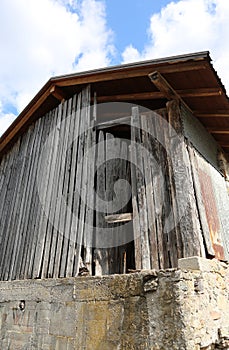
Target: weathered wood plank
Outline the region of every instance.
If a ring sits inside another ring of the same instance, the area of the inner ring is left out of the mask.
[[[76,163],[77,149],[75,139],[78,134],[78,129],[79,121],[76,117],[77,103],[77,95],[74,95],[72,100],[71,119],[70,133],[68,143],[68,158],[67,166],[69,174],[68,179],[69,184],[68,186],[67,193],[65,193],[66,199],[66,215],[64,231],[64,238],[62,251],[61,255],[61,259],[60,272],[59,276],[62,277],[66,276],[66,272],[68,256],[68,247],[70,243],[69,241],[71,238],[71,231],[70,233],[72,214],[72,207],[73,199],[74,183],[76,168]],[[80,104],[79,107],[80,110]]]
[[[52,193],[55,181],[55,168],[58,156],[58,146],[59,136],[60,132],[59,127],[61,119],[60,113],[57,107],[53,112],[51,124],[51,132],[48,137],[51,138],[50,143],[48,146],[48,157],[45,165],[42,159],[41,163],[37,166],[40,172],[37,175],[38,180],[41,181],[43,173],[43,167],[48,165],[49,169],[47,176],[47,182],[45,202],[42,203],[41,212],[41,217],[44,221],[45,236],[44,237],[44,245],[42,255],[40,258],[41,264],[37,266],[39,270],[37,273],[43,277],[47,277],[48,262],[47,255],[47,250],[49,253],[52,235],[52,227],[53,223],[51,222],[49,217],[51,208],[53,204],[52,197]],[[39,224],[35,217],[34,227],[36,227],[39,235]],[[32,247],[32,256],[34,257],[35,242],[33,240]],[[30,269],[33,267],[30,265]],[[46,218],[43,215],[45,214]],[[35,262],[34,268],[36,264]]]
[[[60,247],[62,243],[62,239],[63,235],[62,231],[63,227],[63,218],[61,215],[61,207],[63,199],[64,179],[64,175],[66,160],[67,143],[70,123],[68,116],[68,105],[67,100],[63,105],[62,116],[61,129],[60,142],[60,146],[58,154],[59,158],[57,165],[58,167],[57,174],[56,194],[54,203],[55,207],[53,211],[53,224],[54,222],[53,229],[52,240],[49,258],[48,273],[47,271],[48,276],[58,277],[58,273],[57,268],[55,265],[57,257],[59,253]]]
[[[141,152],[138,148],[141,144],[142,140],[141,139],[141,128],[139,112],[138,107],[133,107],[132,112],[132,127],[131,129],[135,128],[135,138],[134,140],[136,148],[137,148],[136,155],[137,164],[136,171],[137,195],[138,210],[140,229],[141,254],[141,268],[146,269],[150,269],[150,257],[149,240],[148,233],[147,210],[146,201],[145,184],[144,179],[145,177],[143,165],[143,161]]]
[[[84,235],[85,258],[84,258],[86,266],[90,274],[92,274],[92,249],[93,245],[94,219],[94,209],[93,211],[94,203],[94,191],[95,191],[94,187],[95,165],[96,140],[96,132],[94,128],[94,124],[96,119],[96,107],[94,104],[93,119],[89,131],[89,139],[90,137],[89,143],[90,157],[88,160],[88,165],[89,169],[88,174],[88,183],[87,198],[86,219],[85,218],[86,225],[86,231]]]
[[[135,122],[133,118],[132,117],[131,124],[131,145],[129,146],[130,150],[131,172],[131,177],[132,197],[133,219],[134,244],[135,250],[134,249],[135,257],[135,261],[136,269],[142,269],[142,265],[141,258],[142,252],[140,234],[141,236],[140,228],[140,224],[138,207],[137,190],[137,183],[136,168],[137,160],[136,147],[135,143],[136,135]]]
[[[103,122],[96,124],[96,129],[100,130],[110,128],[115,126],[119,126],[123,124],[127,123],[127,125],[129,125],[131,120],[131,116],[127,116],[127,117],[118,118],[110,121]]]
[[[74,115],[75,125],[74,134],[76,138],[73,143],[72,163],[70,180],[69,191],[70,196],[69,200],[72,204],[72,212],[68,211],[67,216],[67,222],[66,233],[69,229],[69,239],[68,252],[66,264],[66,276],[73,276],[73,267],[75,251],[76,242],[76,238],[77,220],[76,216],[78,216],[78,208],[79,196],[75,190],[75,186],[76,182],[80,180],[80,172],[78,171],[79,165],[77,164],[77,160],[79,156],[79,134],[80,126],[81,104],[81,97],[82,99],[81,92],[77,98],[77,103],[75,100],[75,107],[73,104],[74,111]]]
[[[82,154],[83,159],[82,163],[82,174],[80,200],[80,204],[78,222],[79,224],[77,230],[77,243],[75,255],[74,268],[73,272],[76,276],[79,271],[79,267],[84,234],[85,230],[85,223],[86,205],[88,186],[88,163],[89,161],[86,155],[88,149],[90,144],[90,134],[88,130],[90,125],[90,85],[82,92],[82,103],[81,120],[85,123],[83,124],[81,123],[82,130],[81,132],[82,136],[81,140]]]
[[[32,214],[33,208],[36,202],[35,197],[36,199],[37,187],[37,171],[40,158],[40,151],[42,150],[42,146],[46,139],[51,129],[51,118],[52,112],[46,114],[45,123],[41,137],[40,136],[39,130],[36,132],[34,148],[31,159],[31,167],[29,175],[29,179],[26,190],[28,191],[28,196],[26,200],[26,205],[25,214],[23,219],[22,232],[23,239],[22,240],[23,247],[23,251],[22,255],[18,261],[16,265],[17,266],[17,270],[16,279],[20,278],[22,272],[21,272],[23,261],[23,257],[25,256],[26,246],[26,240],[32,233],[28,231],[30,219],[32,221]],[[42,184],[41,188],[44,189],[44,193],[46,194],[46,180],[49,169],[50,168],[46,167],[42,175]],[[41,119],[41,124],[45,121]],[[34,232],[34,229],[31,230]]]
[[[9,251],[11,244],[12,237],[11,236],[12,232],[9,229],[9,225],[11,224],[10,219],[11,218],[10,214],[12,206],[15,203],[13,202],[15,195],[16,197],[15,189],[17,182],[17,174],[18,176],[17,168],[17,164],[20,164],[21,161],[20,156],[20,152],[21,140],[18,139],[17,146],[14,150],[13,154],[11,155],[12,159],[12,165],[8,168],[8,172],[7,191],[5,192],[4,203],[3,209],[1,215],[1,222],[2,228],[1,226],[2,231],[6,238],[3,237],[3,244],[1,248],[2,258],[3,256],[4,266],[1,262],[1,266],[3,266],[2,279],[6,280],[8,276],[8,272],[10,264],[10,258]]]
[[[59,219],[58,228],[58,239],[56,248],[56,252],[54,266],[54,277],[59,277],[62,249],[63,243],[65,239],[65,225],[67,206],[67,199],[68,193],[70,172],[72,152],[71,151],[71,145],[73,136],[72,131],[73,133],[73,125],[74,119],[70,117],[71,113],[72,105],[72,99],[67,101],[66,122],[66,135],[65,137],[62,158],[63,165],[62,170],[60,177],[61,181],[63,181],[62,186],[61,200],[60,207]]]
[[[191,175],[191,167],[186,146],[182,137],[182,127],[179,104],[175,101],[171,101],[167,102],[168,118],[170,124],[182,140],[178,143],[174,143],[172,137],[170,144],[172,148],[174,180],[176,193],[177,214],[179,219],[180,230],[182,239],[183,249],[183,257],[193,256],[196,255],[200,256],[203,252],[202,241],[200,226],[196,204],[196,199],[195,199],[193,183]],[[185,212],[183,212],[185,207]]]
[[[6,209],[5,204],[8,188],[8,186],[12,173],[11,173],[14,161],[16,158],[18,152],[20,139],[14,146],[11,151],[11,152],[7,158],[7,162],[5,170],[5,174],[3,183],[2,188],[1,194],[0,209],[0,228],[1,232],[3,232],[4,218],[4,214],[3,214]]]
[[[201,194],[201,187],[199,182],[198,171],[198,162],[196,158],[196,153],[191,145],[189,143],[188,148],[188,149],[191,165],[193,179],[195,192],[195,196],[197,201],[198,215],[199,213],[201,227],[207,252],[210,256],[215,256],[215,254],[210,237],[209,232],[209,228],[206,216],[205,208],[202,195]]]
[[[111,159],[115,157],[115,151],[118,151],[115,147],[115,140],[113,135],[109,133],[106,133],[106,146],[105,144],[106,150],[106,160],[105,183],[105,197],[107,204],[107,208],[106,213],[114,213],[114,202],[113,204],[114,196],[114,184],[116,180],[117,173],[115,167],[115,159]],[[105,222],[106,231],[105,240],[107,243],[108,249],[107,247],[108,257],[108,269],[109,269],[108,273],[110,274],[114,267],[115,251],[115,242],[114,225],[107,225]],[[105,217],[103,220],[105,221]]]
[[[34,243],[36,248],[34,257],[33,264],[30,268],[32,268],[32,274],[33,278],[41,277],[42,272],[42,268],[46,247],[45,243],[47,231],[48,219],[44,210],[42,208],[40,218],[36,223],[37,240]],[[41,162],[39,168],[40,173],[38,181],[42,181],[42,188],[40,188],[41,203],[45,205],[48,209],[48,200],[46,203],[46,199],[49,193],[48,189],[49,185],[49,176],[45,169],[47,165],[51,163],[51,158],[52,160],[50,149],[52,149],[53,137],[50,137],[46,142],[47,134],[42,143],[43,146],[46,140],[45,149],[43,149]],[[59,197],[55,196],[55,200],[52,203],[54,207]],[[62,113],[62,105],[60,105],[58,113]],[[53,215],[50,219],[52,225],[54,222],[54,218]],[[59,173],[57,170],[56,175],[56,179],[58,179]],[[58,155],[62,154],[60,149]],[[63,146],[60,142],[60,148]],[[61,127],[60,134],[63,129]],[[43,176],[45,180],[41,180]],[[52,227],[51,230],[52,233]]]
[[[105,221],[109,223],[125,222],[132,221],[133,217],[133,214],[131,213],[119,213],[121,214],[106,215],[105,217]]]
[[[30,212],[28,222],[25,228],[25,234],[26,238],[25,241],[24,246],[23,256],[20,269],[20,278],[31,278],[31,274],[29,274],[29,266],[30,262],[33,258],[31,251],[34,239],[34,236],[36,236],[36,231],[34,230],[37,217],[41,215],[43,208],[41,208],[40,198],[38,191],[38,181],[44,180],[43,173],[42,176],[38,178],[37,176],[40,162],[40,158],[42,154],[42,148],[43,144],[41,140],[37,145],[34,151],[35,164],[33,172],[33,176],[29,191],[30,190],[32,194],[31,207],[30,205],[29,212]],[[52,131],[53,125],[52,118],[53,120],[53,112],[50,112],[46,117],[47,121],[50,126],[46,131],[50,133]],[[45,137],[47,137],[46,132],[45,132],[43,140],[45,141]],[[49,166],[45,168],[47,168],[47,175],[49,172]]]
[[[153,179],[152,172],[154,172],[153,167],[155,167],[152,157],[152,145],[150,141],[150,134],[147,133],[146,130],[150,131],[149,126],[152,122],[152,118],[141,115],[142,131],[142,136],[143,146],[146,152],[143,153],[143,161],[145,178],[146,196],[147,211],[148,221],[149,239],[150,249],[150,254],[151,268],[155,268],[155,269],[159,268],[158,259],[157,234],[156,229],[155,209],[154,202],[154,196]]]
[[[104,226],[104,213],[100,211],[98,203],[100,198],[105,201],[105,164],[104,166],[105,160],[105,154],[104,135],[103,131],[100,131],[98,140],[97,159],[97,164],[102,164],[97,170],[97,185],[96,192],[98,197],[96,204],[96,224],[95,247],[94,255],[95,271],[95,275],[105,275],[109,273],[108,260],[108,253],[106,248],[100,248],[101,243],[103,238],[102,235],[102,229]]]
[[[34,151],[36,151],[38,147],[37,144],[38,144],[37,131],[39,135],[39,131],[44,129],[42,128],[40,119],[35,125],[32,135],[31,141],[28,150],[26,162],[27,164],[26,172],[23,178],[24,180],[22,184],[21,189],[22,197],[20,201],[20,205],[18,213],[17,212],[18,221],[15,221],[14,225],[15,242],[14,240],[13,257],[14,259],[11,264],[10,274],[12,279],[19,278],[20,265],[22,254],[24,239],[24,231],[26,227],[26,220],[28,212],[30,208],[31,189],[29,187],[30,182],[33,172],[34,162],[36,162]]]
[[[29,142],[31,139],[31,134],[33,131],[33,125],[24,136],[21,141],[20,149],[17,158],[15,161],[15,167],[16,173],[14,174],[15,178],[14,187],[14,193],[11,204],[11,212],[9,211],[7,215],[8,217],[8,221],[6,224],[4,231],[8,240],[7,256],[5,258],[9,265],[5,270],[5,278],[10,279],[11,277],[9,272],[12,261],[13,256],[12,252],[15,245],[15,236],[14,225],[17,218],[17,214],[18,210],[21,205],[21,188],[27,165],[26,164],[27,159],[26,158],[26,153],[28,152]]]

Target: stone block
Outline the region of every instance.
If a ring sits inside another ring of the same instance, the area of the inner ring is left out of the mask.
[[[183,270],[197,270],[204,271],[208,272],[211,271],[211,261],[207,259],[201,257],[195,256],[191,257],[178,259],[178,268],[179,268]]]

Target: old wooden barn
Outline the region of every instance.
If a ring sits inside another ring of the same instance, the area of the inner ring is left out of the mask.
[[[227,261],[229,256],[229,205],[228,188],[229,172],[228,168],[229,146],[229,101],[224,88],[214,69],[208,51],[193,54],[143,62],[51,78],[22,112],[0,139],[0,280],[74,276],[87,271],[93,275],[124,273],[133,270],[176,267],[179,257],[199,256]]]

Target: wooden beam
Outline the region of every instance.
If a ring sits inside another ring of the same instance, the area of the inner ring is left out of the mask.
[[[105,81],[138,77],[143,76],[147,76],[153,68],[156,69],[163,74],[169,73],[173,73],[189,71],[200,70],[209,68],[209,64],[205,61],[200,61],[198,62],[195,61],[191,62],[177,62],[171,63],[164,65],[160,64],[156,67],[155,63],[136,68],[137,67],[133,67],[127,68],[125,67],[117,69],[117,68],[101,71],[92,72],[88,73],[88,74],[84,72],[80,74],[75,74],[71,76],[66,76],[54,79],[53,81],[60,86],[67,86],[84,84]]]
[[[108,128],[113,127],[119,125],[120,127],[120,124],[124,124],[125,126],[125,124],[130,125],[131,117],[132,116],[129,116],[125,117],[119,118],[104,122],[96,124],[96,129],[100,129],[99,130]]]
[[[97,102],[101,103],[115,101],[119,101],[119,102],[123,101],[142,100],[147,100],[162,99],[166,97],[167,97],[166,93],[161,91],[153,91],[149,92],[135,93],[128,94],[112,95],[102,96],[98,96],[97,98]],[[188,97],[202,97],[217,96],[222,94],[222,91],[220,89],[210,88],[203,88],[199,89],[176,90],[176,94],[183,98]]]
[[[149,76],[151,80],[155,85],[158,89],[159,91],[163,92],[168,100],[180,100],[180,97],[184,98],[191,97],[201,97],[218,96],[223,94],[222,90],[218,88],[202,88],[194,89],[176,90],[171,87],[171,86],[163,76],[159,72],[155,72],[151,74],[149,74]]]
[[[182,96],[180,97],[204,97],[219,96],[223,94],[222,90],[218,88],[197,88],[199,89],[194,89],[180,90],[176,92],[180,95]]]
[[[207,69],[209,64],[204,61],[200,61],[197,63],[196,61],[194,62],[174,64],[169,64],[168,66],[162,67],[158,67],[158,69],[157,69],[161,74],[172,73],[176,73],[180,72],[193,71],[205,69]]]
[[[53,86],[52,86],[50,90],[50,94],[51,94],[57,99],[61,102],[64,102],[66,100],[66,96],[61,88],[55,85]]]
[[[228,118],[229,116],[229,110],[217,110],[217,112],[213,113],[210,111],[204,111],[194,110],[193,112],[195,116],[199,117],[200,118]]]
[[[119,214],[109,215],[105,216],[105,221],[108,223],[114,223],[125,222],[133,220],[133,214],[131,213],[121,213],[123,214]]]
[[[159,91],[155,91],[156,92],[133,93],[131,94],[111,95],[105,96],[99,96],[97,97],[97,101],[100,103],[106,102],[117,101],[121,102],[121,101],[140,100],[162,99],[165,98],[165,97],[163,93]]]
[[[166,98],[170,101],[176,101],[181,103],[186,109],[192,113],[192,111],[189,106],[185,103],[181,97],[172,87],[167,81],[160,73],[160,72],[155,71],[157,72],[150,73],[149,76],[150,79],[153,83],[158,89],[159,91],[163,92]]]
[[[215,134],[229,134],[229,127],[224,126],[226,127],[210,126],[212,127],[207,127],[207,129],[210,133]]]
[[[167,81],[160,73],[156,71],[157,72],[150,73],[149,76],[150,79],[157,88],[160,92],[161,91],[168,100],[175,100],[179,101],[180,100],[180,96],[177,93],[171,86]]]

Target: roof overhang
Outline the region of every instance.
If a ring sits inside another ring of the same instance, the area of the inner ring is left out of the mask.
[[[149,76],[152,72],[159,72],[171,86],[177,95],[180,96],[187,106],[213,136],[219,145],[229,155],[229,101],[225,89],[211,63],[209,52],[198,52],[200,53],[190,54],[123,65],[94,70],[51,78],[36,95],[10,126],[0,139],[0,158],[18,137],[20,136],[29,125],[52,109],[56,107],[61,101],[69,98],[81,90],[85,84],[91,84],[92,92],[96,90],[98,102],[106,102],[121,101],[141,103],[153,108],[163,106],[167,100],[167,96],[152,83]]]

